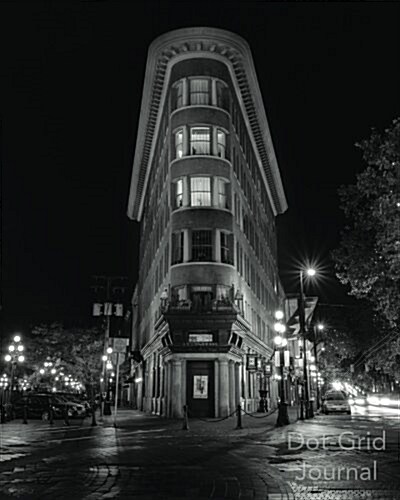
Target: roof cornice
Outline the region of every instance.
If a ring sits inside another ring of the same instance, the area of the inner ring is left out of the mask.
[[[288,208],[272,142],[267,119],[250,49],[246,41],[239,36],[228,31],[209,27],[196,27],[171,31],[155,39],[149,47],[136,144],[128,205],[128,216],[134,220],[141,220],[143,200],[154,148],[154,141],[161,118],[162,104],[165,98],[172,66],[181,60],[189,58],[206,57],[220,60],[226,64],[230,72],[253,145],[268,194],[275,215],[282,213]]]

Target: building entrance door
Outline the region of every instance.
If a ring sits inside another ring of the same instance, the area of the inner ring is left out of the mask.
[[[214,361],[187,361],[187,402],[190,414],[188,415],[199,417],[215,417],[214,392]]]

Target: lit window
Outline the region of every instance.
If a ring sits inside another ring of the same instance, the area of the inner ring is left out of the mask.
[[[223,232],[221,230],[220,235],[221,258],[221,262],[231,264],[233,264],[233,235],[229,233]]]
[[[224,285],[217,285],[216,288],[216,296],[217,300],[227,301],[230,300],[231,287]]]
[[[192,177],[191,180],[191,206],[211,206],[211,185],[209,177]]]
[[[181,158],[183,155],[183,130],[181,129],[175,133],[175,153],[176,151],[175,157],[177,158]]]
[[[227,200],[227,183],[224,179],[218,178],[216,182],[217,182],[217,203],[219,208],[229,208]]]
[[[221,158],[226,158],[226,135],[223,131],[218,129],[217,132],[217,155]]]
[[[198,230],[192,232],[192,261],[212,261],[212,230]]]
[[[209,79],[190,79],[190,105],[208,105],[210,102]]]
[[[183,181],[184,180],[180,179],[175,183],[175,208],[178,208],[183,206]]]
[[[190,150],[192,155],[210,155],[210,129],[207,127],[197,127],[195,128],[191,128],[190,146]]]

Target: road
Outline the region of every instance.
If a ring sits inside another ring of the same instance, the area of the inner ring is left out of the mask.
[[[185,498],[196,499],[281,499],[312,500],[370,498],[381,500],[400,499],[400,413],[388,415],[382,410],[354,407],[352,415],[318,415],[314,419],[275,429],[276,414],[266,418],[244,418],[243,430],[235,430],[235,418],[220,422],[190,421],[190,431],[182,430],[182,422],[151,417],[129,410],[122,412],[117,428],[113,427],[112,418],[106,418],[96,427],[90,427],[90,419],[72,421],[68,428],[58,421],[52,427],[46,422],[30,422],[27,426],[17,421],[1,425],[0,498],[41,499],[104,499],[108,498],[171,499]]]

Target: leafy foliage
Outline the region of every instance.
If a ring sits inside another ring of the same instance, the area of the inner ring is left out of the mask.
[[[341,206],[349,223],[342,233],[341,245],[333,253],[337,275],[342,283],[350,286],[350,294],[358,298],[364,298],[371,302],[374,308],[387,322],[391,328],[398,329],[400,294],[400,183],[400,119],[398,119],[381,135],[374,129],[370,138],[356,145],[363,151],[363,158],[368,165],[358,176],[355,184],[341,187],[339,191]]]
[[[103,352],[104,339],[103,332],[96,328],[70,328],[66,329],[61,323],[53,323],[49,325],[41,325],[34,328],[28,341],[26,348],[29,353],[28,359],[29,365],[34,372],[31,380],[34,382],[39,380],[38,370],[43,367],[43,363],[47,360],[51,360],[55,365],[55,367],[62,367],[65,372],[72,375],[88,387],[88,388],[99,380],[101,372],[101,356]]]

